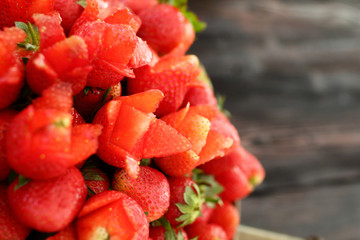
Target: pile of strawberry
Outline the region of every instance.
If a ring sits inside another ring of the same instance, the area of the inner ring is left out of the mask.
[[[264,178],[264,170],[258,160],[242,147],[237,131],[218,106],[211,85],[196,56],[185,54],[195,39],[195,30],[201,30],[204,26],[193,13],[188,11],[184,0],[157,1],[153,0],[32,0],[2,0],[0,6],[0,240],[28,239],[103,240],[107,239],[136,240],[210,239],[231,240],[241,219],[233,201],[246,197]]]

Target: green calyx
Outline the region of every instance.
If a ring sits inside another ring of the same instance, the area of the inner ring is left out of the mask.
[[[151,223],[152,226],[163,226],[165,229],[165,240],[183,240],[185,239],[183,235],[181,230],[180,229],[176,235],[176,233],[174,229],[172,228],[170,222],[165,218],[163,217],[158,220]],[[197,240],[198,237],[190,239],[191,240]]]
[[[177,203],[176,205],[182,214],[180,217],[176,218],[177,221],[181,223],[179,226],[181,228],[194,222],[197,217],[202,215],[201,214],[201,210],[203,202],[201,195],[200,190],[196,183],[191,186],[186,186],[185,191],[183,195],[185,203]]]
[[[199,32],[203,31],[206,27],[206,23],[199,20],[195,13],[191,11],[188,10],[187,7],[188,0],[158,0],[159,3],[165,3],[173,6],[179,9],[180,11],[188,20],[193,26],[195,32]]]
[[[31,180],[27,178],[20,174],[18,177],[18,182],[15,187],[14,189],[15,191],[27,184],[27,183]]]
[[[37,26],[30,23],[31,22],[26,23],[22,22],[15,22],[15,26],[23,30],[26,34],[27,35],[25,41],[17,44],[19,48],[22,48],[26,50],[27,51],[37,51],[39,48],[39,31]]]
[[[87,0],[78,0],[76,3],[80,5],[81,7],[86,8],[87,4]]]
[[[224,189],[215,179],[213,175],[205,174],[202,170],[198,169],[194,169],[193,172],[192,179],[196,182],[199,187],[200,193],[204,203],[205,203],[208,207],[213,208],[218,204],[222,205],[222,200],[219,196],[219,195]]]

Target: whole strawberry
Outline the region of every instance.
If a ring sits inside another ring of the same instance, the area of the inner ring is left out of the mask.
[[[9,201],[6,193],[7,187],[5,184],[0,184],[0,235],[0,239],[5,240],[23,240],[27,237],[31,230],[16,219],[11,210],[9,205]]]
[[[227,236],[223,228],[216,224],[201,223],[199,224],[193,224],[186,228],[187,233],[190,239],[191,238],[196,238],[197,236],[197,240],[215,240],[213,239],[220,240],[228,240]]]
[[[22,177],[17,178],[8,188],[8,192],[9,202],[14,215],[24,224],[27,226],[42,232],[54,232],[62,229],[70,224],[78,213],[86,198],[86,186],[83,178],[79,170],[75,167],[67,170],[65,174],[56,178],[45,180],[27,180]]]
[[[136,179],[130,178],[125,169],[120,169],[115,173],[112,185],[113,189],[119,191],[123,192],[137,201],[137,202],[143,209],[143,211],[147,213],[147,217],[148,223],[158,219],[164,215],[168,208],[170,203],[170,193],[169,184],[166,178],[162,173],[155,169],[150,167],[144,166],[140,166],[139,176]]]
[[[90,166],[89,167],[85,167],[81,169],[81,171],[88,189],[88,196],[92,196],[108,190],[110,186],[110,182],[107,176],[103,171],[98,168]]]

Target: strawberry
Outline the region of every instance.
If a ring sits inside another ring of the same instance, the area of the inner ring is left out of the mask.
[[[54,3],[54,10],[58,11],[60,13],[62,20],[61,24],[64,29],[65,33],[69,33],[70,30],[72,26],[76,20],[80,16],[83,11],[83,7],[78,4],[78,0],[55,0]]]
[[[169,177],[168,179],[170,187],[170,205],[167,212],[165,213],[164,217],[170,222],[172,226],[177,227],[182,227],[187,225],[193,223],[200,214],[201,213],[202,201],[198,187],[196,183],[192,179],[184,177]]]
[[[224,191],[220,194],[220,197],[224,200],[232,202],[246,197],[247,196],[252,192],[254,188],[247,178],[247,177],[242,170],[237,166],[235,166],[229,170],[221,172],[221,173],[214,176],[216,180],[220,185],[224,187]]]
[[[109,101],[116,98],[120,97],[121,93],[121,84],[119,83],[112,86],[106,90],[100,89],[99,88],[85,87],[79,94],[75,95],[74,100],[74,105],[81,115],[85,117],[86,119],[91,120],[98,109],[103,105]]]
[[[103,171],[98,168],[90,166],[89,167],[85,167],[81,169],[88,191],[88,196],[92,196],[108,190],[110,186],[110,182],[107,176]]]
[[[5,27],[9,27],[13,26],[15,21],[20,21],[25,22],[30,21],[33,14],[36,13],[48,13],[52,11],[54,6],[54,0],[20,0],[16,1],[10,0],[3,0],[0,4],[0,29],[3,29]]]
[[[86,122],[82,116],[77,112],[75,108],[73,108],[71,109],[72,121],[72,125],[74,126],[86,123]]]
[[[28,180],[24,183],[24,177],[18,177],[8,188],[9,203],[14,214],[17,218],[27,226],[43,232],[52,232],[61,230],[70,224],[74,219],[84,202],[86,197],[86,186],[83,178],[80,172],[77,168],[70,168],[62,175],[56,178],[45,180]]]
[[[2,31],[0,31],[0,91],[0,109],[3,109],[7,107],[16,100],[18,96],[23,85],[24,69],[23,65],[16,56],[15,51],[17,44],[25,40],[26,36],[25,32],[18,28],[12,27],[14,28],[6,28]]]
[[[152,223],[153,226],[150,226],[149,233],[149,238],[150,236],[152,240],[165,240],[169,239],[174,240],[188,240],[188,237],[186,233],[182,228],[178,228],[176,229],[172,227],[169,221],[165,218],[162,218],[157,221]]]
[[[144,166],[140,166],[139,176],[135,179],[130,178],[125,169],[120,169],[115,173],[112,185],[113,189],[124,193],[136,200],[137,202],[147,214],[146,219],[150,222],[154,221],[162,217],[167,210],[169,206],[170,200],[170,193],[169,184],[165,176],[160,172],[150,167]]]
[[[155,159],[156,164],[167,174],[173,176],[182,176],[192,171],[196,167],[218,156],[223,156],[225,152],[232,146],[232,140],[216,132],[211,130],[211,124],[210,120],[214,117],[216,112],[212,106],[202,106],[200,105],[195,107],[185,108],[175,113],[163,117],[162,119],[173,127],[186,137],[187,137],[192,145],[191,150],[166,157]]]
[[[6,159],[5,148],[5,134],[7,130],[7,128],[11,121],[17,113],[16,111],[10,110],[4,110],[0,111],[0,181],[2,181],[6,179],[9,174],[10,170],[10,168],[8,164]]]
[[[179,10],[180,9],[167,4],[158,4],[145,9],[138,14],[141,19],[143,24],[141,26],[138,34],[142,38],[156,51],[161,55],[167,54],[173,51],[173,56],[183,56],[195,39],[195,33],[193,27]]]
[[[203,205],[202,203],[201,214],[199,217],[198,216],[194,222],[194,224],[207,223],[209,220],[212,213],[214,209],[210,207],[205,203]]]
[[[149,232],[149,226],[145,214],[140,206],[130,197],[123,193],[115,191],[105,191],[90,198],[85,204],[80,212],[76,221],[76,226],[78,238],[80,240],[97,239],[107,239],[138,240],[143,240],[148,238]]]
[[[201,224],[193,224],[187,227],[186,229],[187,235],[188,233],[189,238],[193,238],[197,237],[197,240],[215,240],[213,239],[220,240],[228,240],[227,236],[224,230],[219,225],[215,224],[199,223]]]
[[[137,14],[141,11],[145,9],[155,5],[157,4],[157,0],[125,0],[124,2],[127,7],[128,7]]]
[[[239,225],[240,221],[240,217],[239,212],[236,207],[229,202],[225,201],[224,201],[222,206],[217,206],[212,213],[210,219],[209,218],[209,223],[217,224],[217,225],[221,226],[226,233],[228,239],[232,239],[236,232],[237,226]]]
[[[214,95],[213,91],[209,85],[203,84],[203,86],[195,86],[190,88],[187,92],[184,98],[183,102],[182,107],[186,106],[189,102],[191,106],[204,105],[217,106],[217,101]]]
[[[207,173],[216,175],[229,170],[235,166],[238,166],[244,173],[247,177],[249,182],[255,187],[261,183],[265,177],[265,171],[258,159],[246,150],[241,145],[237,145],[237,147],[224,157],[214,159],[214,160],[207,163],[200,167]]]
[[[138,174],[138,164],[141,159],[171,155],[188,150],[191,146],[188,140],[174,129],[167,125],[161,120],[155,118],[153,114],[163,97],[163,94],[158,90],[150,90],[145,92],[129,96],[121,97],[116,100],[112,100],[103,106],[97,113],[93,121],[96,124],[101,124],[104,128],[102,133],[99,138],[99,143],[98,156],[103,160],[111,165],[123,168],[125,167],[130,177],[135,178]]]
[[[101,130],[101,125],[83,124],[71,127],[72,116],[70,115],[72,102],[70,85],[65,83],[59,83],[45,90],[42,97],[35,99],[33,103],[23,110],[13,119],[8,128],[6,135],[6,145],[7,159],[10,166],[19,173],[27,177],[37,179],[45,179],[55,177],[64,173],[66,169],[86,159],[92,154],[96,152],[97,146],[97,138],[100,134]]]
[[[13,213],[11,209],[10,210],[9,201],[6,192],[7,187],[3,184],[0,184],[0,235],[0,239],[5,240],[25,240],[25,239],[28,235],[30,233],[31,229],[25,226],[16,219],[13,215]]]
[[[76,229],[74,224],[70,224],[70,225],[60,231],[56,234],[50,237],[46,238],[46,240],[77,240],[77,238]]]
[[[199,84],[198,83],[197,77],[199,73],[198,68],[198,58],[192,55],[187,56],[161,59],[153,67],[145,66],[134,71],[137,78],[128,80],[128,92],[132,94],[152,89],[159,89],[164,93],[165,97],[161,103],[155,115],[162,116],[174,112],[181,106],[188,87]]]

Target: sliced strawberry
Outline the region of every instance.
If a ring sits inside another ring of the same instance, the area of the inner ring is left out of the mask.
[[[4,31],[0,31],[0,96],[0,109],[5,108],[15,101],[18,96],[23,85],[24,79],[24,69],[23,65],[17,58],[15,54],[15,50],[17,46],[17,43],[21,42],[25,40],[26,36],[25,32],[20,29],[13,27],[15,28],[5,28]]]
[[[180,152],[184,152],[191,148],[191,144],[188,139],[181,134],[173,128],[169,126],[163,121],[155,118],[152,122],[146,135],[145,135],[143,155],[144,158],[160,157],[167,156]]]
[[[161,119],[167,123],[169,125],[175,128],[176,129],[184,119],[188,112],[190,108],[190,107],[189,103],[187,106],[180,110],[176,112],[172,113],[169,114],[162,117]]]
[[[61,230],[70,224],[76,216],[84,202],[86,197],[86,186],[83,178],[80,172],[77,168],[70,168],[65,173],[65,174],[53,179],[45,180],[31,180],[23,186],[19,186],[18,178],[9,186],[8,190],[9,202],[15,216],[22,222],[28,226],[42,232],[52,232]]]
[[[76,224],[77,232],[79,240],[110,238],[126,240],[140,240],[147,239],[149,232],[149,226],[145,214],[140,206],[131,198],[123,193],[115,191],[106,191],[90,198],[85,204],[77,219]]]
[[[199,155],[200,156],[200,160],[199,165],[207,162],[217,157],[221,157],[225,155],[233,145],[233,140],[222,135],[216,132],[217,131],[210,130],[206,140],[206,144]]]
[[[52,15],[38,14],[34,14],[33,17],[35,23],[38,27],[39,28],[40,40],[40,50],[50,47],[56,43],[65,40],[66,38],[64,31],[60,24],[61,24],[61,18],[59,14],[60,13],[55,13]]]
[[[114,24],[123,24],[130,25],[135,33],[139,30],[141,24],[141,20],[138,16],[133,13],[127,8],[123,8],[116,11],[106,18],[103,20],[107,23]]]
[[[156,165],[159,166],[162,171],[168,175],[173,176],[183,176],[188,173],[190,172],[199,164],[200,158],[196,153],[191,150],[188,150],[188,151],[170,156],[167,157],[157,158],[155,160]]]
[[[161,91],[153,89],[155,90],[151,90],[144,92],[140,93],[131,95],[129,96],[125,96],[121,97],[121,99],[122,103],[123,103],[136,108],[136,109],[145,113],[150,113],[155,112],[157,108],[158,108],[160,103],[163,99],[164,95]]]
[[[15,239],[24,240],[29,234],[31,230],[16,219],[10,207],[8,197],[6,192],[8,187],[4,184],[0,184],[0,227],[1,225],[0,232],[0,239],[7,240],[11,240]]]
[[[69,33],[70,30],[75,21],[79,18],[82,13],[84,9],[78,4],[78,0],[55,0],[54,3],[54,10],[58,11],[60,13],[62,20],[61,24],[64,29],[65,33]]]
[[[99,7],[97,1],[98,0],[87,0],[87,4],[86,7],[80,16],[74,23],[70,31],[70,35],[73,35],[80,27],[88,22],[93,22],[97,20],[98,19],[99,11]]]
[[[149,47],[146,42],[141,39],[142,38],[137,37],[137,40],[136,47],[132,56],[130,60],[129,65],[130,67],[135,69],[146,65],[151,63],[154,57],[154,55],[152,51]]]
[[[85,86],[87,80],[87,76],[91,69],[88,60],[87,48],[83,39],[77,36],[71,36],[71,37],[63,41],[57,43],[38,54],[31,59],[27,66],[27,80],[30,87],[36,92],[40,94],[42,91],[60,79],[62,81],[71,83],[72,85],[73,94],[79,93]]]
[[[152,89],[159,89],[164,93],[165,97],[161,103],[156,113],[156,114],[161,116],[176,111],[180,106],[183,101],[188,85],[189,86],[197,83],[197,77],[199,73],[198,68],[198,59],[194,56],[186,56],[178,58],[169,58],[165,60],[160,60],[154,67],[146,66],[135,70],[136,78],[128,81],[128,91],[132,94]]]

